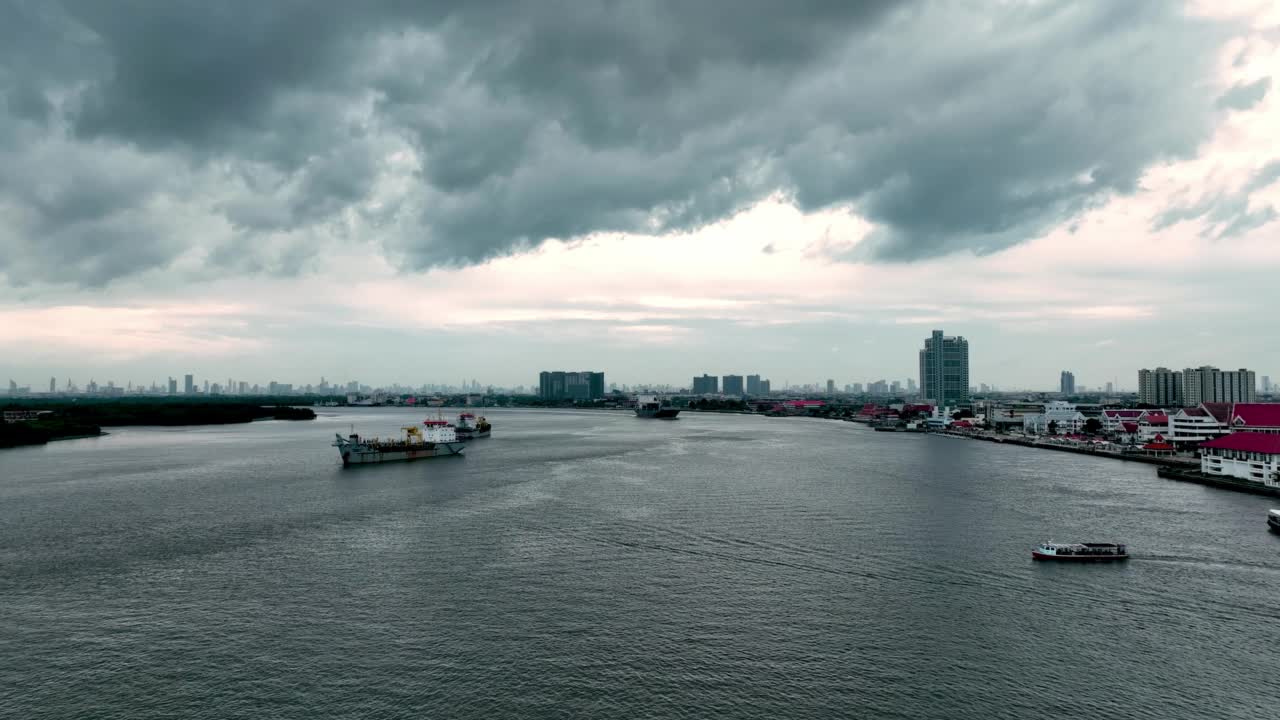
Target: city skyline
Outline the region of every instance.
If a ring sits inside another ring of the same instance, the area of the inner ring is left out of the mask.
[[[161,378],[121,380],[111,377],[88,376],[84,378],[48,376],[47,385],[11,376],[7,378],[10,388],[18,388],[25,394],[43,394],[46,386],[49,394],[85,393],[91,384],[97,388],[148,388],[174,395],[206,393],[211,385],[228,394],[246,394],[251,387],[258,387],[264,392],[277,383],[301,389],[308,386],[321,394],[324,385],[335,394],[390,389],[417,391],[423,388],[442,391],[475,392],[491,387],[509,390],[523,388],[531,394],[539,394],[540,380],[536,373],[530,380],[507,383],[465,379],[456,383],[439,379],[379,381],[354,380],[330,381],[325,374],[310,382],[303,378],[285,376],[268,380],[245,380],[223,376],[202,376],[197,373],[185,373]],[[891,375],[874,379],[870,376],[855,380],[814,377],[809,379],[781,379],[761,373],[730,373],[719,374],[701,373],[689,381],[618,380],[611,379],[607,387],[665,387],[695,391],[696,382],[703,375],[716,382],[715,393],[723,393],[722,382],[727,376],[740,383],[745,393],[756,394],[752,389],[762,383],[773,390],[807,390],[822,394],[832,387],[845,394],[857,394],[877,383],[895,387],[892,393],[914,395],[919,392],[916,377]],[[969,387],[976,392],[1024,392],[1070,394],[1141,394],[1143,368],[1129,370],[1132,384],[1109,379],[1082,382],[1070,371],[1061,371],[1055,381],[1028,386],[982,382],[970,378]],[[1269,372],[1249,369],[1255,391],[1269,394],[1273,389]],[[1222,369],[1201,363],[1189,369],[1234,373],[1234,368]],[[1182,396],[1182,369],[1174,371],[1161,367],[1162,371],[1178,374],[1178,397]],[[1172,399],[1174,390],[1170,389],[1165,392]],[[1070,390],[1065,384],[1069,377]],[[1171,374],[1167,382],[1174,382]]]
[[[1049,390],[1064,365],[1086,386],[1134,390],[1134,370],[1145,366],[1266,368],[1280,353],[1280,338],[1260,330],[1259,314],[1279,299],[1280,105],[1273,78],[1280,77],[1280,8],[1265,2],[1048,4],[1037,14],[1010,3],[976,14],[945,2],[913,14],[892,3],[846,3],[796,14],[783,4],[757,9],[759,27],[786,26],[763,56],[754,23],[724,27],[713,11],[677,23],[662,6],[641,3],[638,23],[611,5],[583,16],[581,27],[541,22],[544,8],[520,7],[499,32],[464,4],[431,16],[388,5],[360,10],[260,4],[238,13],[174,6],[167,36],[72,5],[18,5],[4,19],[24,37],[0,62],[17,83],[0,109],[0,375],[40,389],[51,375],[150,382],[181,372],[251,378],[359,377],[376,384],[479,375],[501,385],[530,385],[529,368],[594,366],[627,381],[678,384],[697,372],[748,372],[841,385],[912,376],[920,336],[943,326],[973,342],[972,383]],[[596,83],[595,34],[621,33],[614,82]],[[294,75],[253,59],[267,48],[301,52]],[[649,34],[655,26],[717,34],[723,45]],[[903,62],[883,62],[884,41],[928,49]],[[274,29],[318,26],[303,46]],[[941,33],[964,41],[921,43]],[[165,68],[183,68],[179,89]],[[406,85],[404,67],[422,69]]]

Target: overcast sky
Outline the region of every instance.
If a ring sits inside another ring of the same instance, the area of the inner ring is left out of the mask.
[[[146,382],[192,371],[198,378],[295,381],[535,383],[539,369],[602,369],[611,383],[686,383],[692,374],[759,373],[780,383],[914,378],[921,341],[935,328],[970,338],[973,383],[1050,388],[1070,368],[1080,384],[1133,386],[1144,365],[1247,367],[1279,379],[1280,206],[1280,6],[1273,2],[955,1],[571,0],[541,2],[0,0],[0,375],[42,388],[50,377]]]

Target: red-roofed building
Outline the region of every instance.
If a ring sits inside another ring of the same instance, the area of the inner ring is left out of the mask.
[[[855,415],[856,420],[864,422],[870,422],[882,417],[889,412],[888,408],[882,407],[872,403],[866,403]]]
[[[1157,412],[1147,412],[1138,422],[1141,440],[1145,442],[1152,442],[1158,434],[1162,439],[1171,435],[1170,419],[1168,415]]]
[[[918,416],[925,417],[932,415],[935,406],[928,404],[904,404],[900,414],[904,417]]]
[[[1167,442],[1162,434],[1156,434],[1152,440],[1142,446],[1143,451],[1148,454],[1157,456],[1166,455],[1172,455],[1175,451],[1175,447]]]
[[[1220,422],[1212,412],[1202,405],[1194,408],[1185,408],[1172,415],[1170,419],[1171,434],[1167,438],[1176,446],[1182,447],[1195,446],[1201,443],[1229,433],[1230,429],[1225,422]]]
[[[1223,402],[1206,402],[1199,406],[1207,411],[1220,423],[1224,426],[1229,426],[1231,421],[1232,413],[1232,404]]]
[[[1114,432],[1119,429],[1121,423],[1126,422],[1131,422],[1136,423],[1150,411],[1138,409],[1108,409],[1103,411],[1101,419],[1104,431],[1109,433]]]
[[[1118,427],[1117,430],[1111,433],[1111,437],[1118,443],[1128,445],[1137,444],[1140,439],[1140,429],[1137,422],[1121,422]]]
[[[1235,432],[1201,444],[1201,471],[1206,474],[1233,477],[1259,483],[1269,487],[1280,487],[1280,433]]]
[[[1233,432],[1262,433],[1280,433],[1280,403],[1236,403],[1232,411],[1231,428]]]

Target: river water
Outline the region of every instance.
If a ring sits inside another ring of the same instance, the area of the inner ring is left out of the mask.
[[[1268,499],[1158,479],[1152,466],[940,437],[871,432],[863,426],[828,421],[689,414],[667,423],[605,412],[491,410],[494,437],[472,443],[466,457],[343,469],[330,442],[335,431],[392,434],[422,413],[372,408],[325,413],[314,422],[264,422],[223,428],[120,428],[108,436],[0,452],[0,718],[705,718],[1280,718],[1280,538],[1265,531]],[[1127,541],[1136,557],[1123,565],[1069,566],[1031,562],[1028,549],[1044,539]]]

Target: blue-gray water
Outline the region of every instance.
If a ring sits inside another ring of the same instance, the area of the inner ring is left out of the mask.
[[[1149,466],[937,437],[876,433],[848,423],[689,414],[674,422],[640,420],[619,413],[490,411],[496,434],[472,445],[466,458],[343,469],[329,443],[335,430],[394,431],[422,414],[377,409],[330,414],[310,423],[270,422],[228,427],[118,430],[106,437],[0,452],[0,718],[169,718],[600,717],[637,718],[1271,718],[1280,713],[1280,538],[1265,531],[1265,513],[1272,500],[1158,479]],[[1031,563],[1029,546],[1048,538],[1128,541],[1137,557],[1125,565],[1081,567]]]

